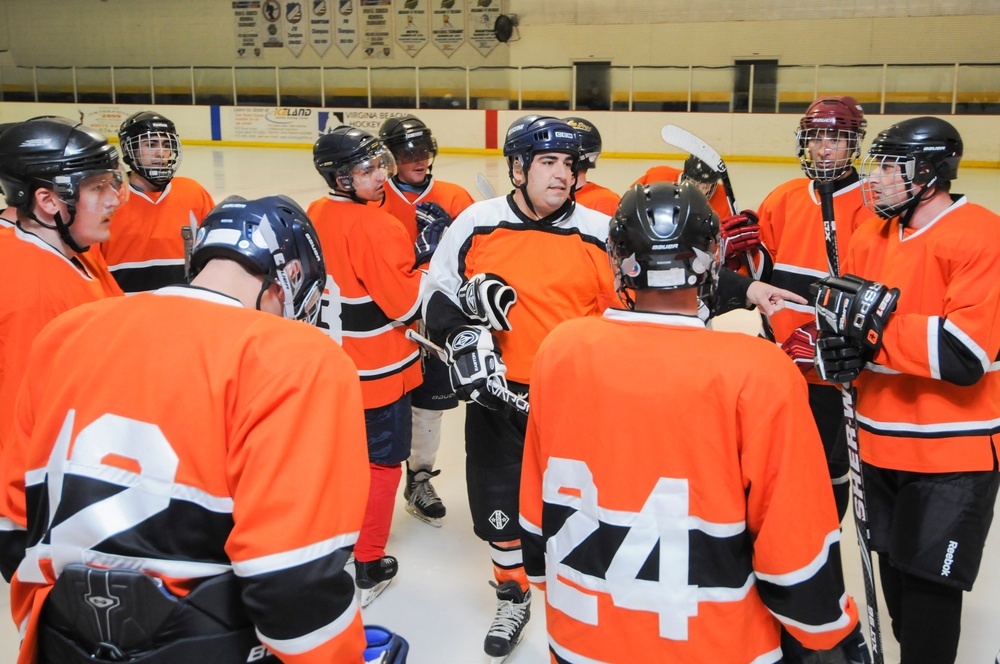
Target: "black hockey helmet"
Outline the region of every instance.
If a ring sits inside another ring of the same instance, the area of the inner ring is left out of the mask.
[[[419,119],[412,115],[407,115],[399,117],[391,118],[382,123],[379,133],[379,138],[382,142],[392,153],[397,163],[406,164],[429,159],[431,167],[438,153],[437,143],[429,127]]]
[[[811,104],[800,121],[796,136],[796,149],[801,168],[810,179],[819,182],[837,181],[847,173],[859,156],[867,125],[861,105],[852,96],[831,96],[819,98]],[[848,151],[847,156],[824,162],[815,160],[810,148],[813,143],[823,139],[831,139],[844,143]]]
[[[682,174],[681,181],[690,181],[696,185],[709,200],[712,197],[718,185],[721,176],[706,163],[702,160],[694,155],[689,155],[685,161]]]
[[[251,273],[266,277],[256,304],[259,309],[261,296],[274,282],[281,286],[285,296],[284,317],[316,324],[320,310],[320,302],[326,280],[326,270],[318,236],[308,216],[296,202],[284,195],[275,195],[249,201],[239,196],[230,196],[214,207],[199,226],[190,261],[192,277],[196,276],[211,259],[220,258],[236,261]]]
[[[596,127],[586,119],[578,117],[568,117],[562,119],[579,134],[581,145],[581,156],[578,168],[584,170],[596,168],[596,162],[602,151],[602,138]]]
[[[118,151],[103,135],[88,127],[61,117],[43,116],[14,124],[0,135],[0,184],[8,205],[19,208],[38,223],[57,231],[64,242],[74,251],[80,253],[88,249],[77,244],[69,230],[74,221],[81,183],[90,177],[112,174],[112,186],[121,194],[128,191],[124,186]],[[42,187],[52,189],[68,208],[68,220],[57,214],[52,226],[42,222],[33,213],[31,203],[35,191]]]
[[[620,299],[631,308],[634,304],[628,291],[655,289],[667,290],[698,287],[701,298],[710,298],[714,293],[720,257],[720,229],[718,217],[701,191],[691,183],[654,182],[648,185],[636,183],[623,196],[610,225],[607,249]]]
[[[919,202],[931,196],[940,187],[949,188],[950,182],[958,177],[958,170],[963,152],[963,141],[955,127],[946,121],[936,117],[924,116],[901,121],[878,133],[861,165],[862,189],[866,206],[878,215],[888,219],[908,211],[907,220]],[[873,190],[873,183],[888,166],[899,170],[902,182],[893,187],[878,186],[878,191]],[[913,185],[926,185],[919,190]]]
[[[393,157],[380,140],[364,130],[342,125],[323,135],[314,143],[313,154],[315,167],[324,178],[331,189],[354,194],[353,173],[354,169],[360,166],[364,168],[372,167],[386,170],[387,179],[396,173],[396,166]]]
[[[124,161],[131,169],[155,186],[161,189],[166,186],[173,177],[181,161],[181,145],[174,123],[162,115],[152,111],[140,111],[129,116],[120,126],[118,136],[122,151]],[[147,147],[146,154],[140,149],[144,143]]]

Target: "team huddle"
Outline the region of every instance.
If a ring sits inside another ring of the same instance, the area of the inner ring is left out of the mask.
[[[196,181],[176,175],[183,149],[173,122],[156,112],[136,112],[121,125],[118,149],[89,127],[50,115],[0,127],[0,182],[8,207],[0,216],[0,263],[13,265],[21,283],[0,305],[0,564],[22,640],[18,664],[226,662],[406,662],[405,626],[363,625],[362,613],[406,567],[386,551],[400,482],[408,514],[439,528],[448,511],[432,485],[444,411],[465,403],[466,483],[474,533],[490,551],[497,610],[484,638],[484,655],[497,664],[512,654],[531,616],[532,588],[543,591],[550,662],[881,663],[884,657],[870,563],[866,571],[867,617],[845,589],[840,550],[841,524],[851,502],[863,558],[875,552],[889,626],[906,664],[955,662],[963,597],[977,578],[1000,480],[994,434],[1000,432],[1000,304],[998,215],[950,191],[964,150],[956,128],[937,117],[910,118],[882,130],[862,157],[867,120],[853,97],[821,97],[799,121],[795,150],[805,176],[777,187],[756,210],[739,210],[719,168],[692,154],[681,169],[655,166],[620,196],[588,179],[602,151],[600,132],[586,118],[527,115],[510,125],[503,146],[511,192],[477,202],[461,187],[432,176],[438,143],[427,125],[412,114],[387,120],[377,135],[342,125],[316,140],[312,160],[329,193],[304,209],[287,196],[215,201]],[[714,318],[738,307],[759,311],[765,337],[712,330]]]

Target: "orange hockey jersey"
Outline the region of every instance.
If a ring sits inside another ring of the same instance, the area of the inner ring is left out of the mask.
[[[122,293],[109,273],[96,247],[70,260],[34,234],[14,228],[0,231],[0,263],[9,275],[16,275],[17,288],[8,288],[0,302],[0,448],[11,423],[15,395],[24,374],[28,350],[32,342],[42,328],[59,314],[79,305]]]
[[[432,177],[426,189],[418,194],[405,191],[392,179],[387,182],[385,188],[385,200],[381,209],[390,213],[402,223],[410,238],[411,243],[417,239],[417,228],[415,219],[416,207],[421,202],[434,202],[441,206],[454,219],[470,205],[474,202],[470,194],[457,184],[437,180]],[[369,205],[379,206],[378,202]]]
[[[599,212],[577,205],[572,213],[553,223],[541,223],[520,214],[511,196],[474,203],[456,220],[445,234],[432,260],[422,288],[426,325],[439,337],[459,325],[472,323],[461,312],[456,293],[462,284],[477,273],[492,273],[500,276],[517,292],[517,300],[508,313],[510,332],[495,332],[510,381],[528,384],[534,353],[549,331],[563,320],[600,313],[617,301],[612,274],[606,252],[609,218]]]
[[[816,281],[830,274],[829,270],[820,200],[812,180],[805,178],[799,178],[780,185],[765,198],[758,211],[762,242],[774,267],[765,271],[761,279],[776,286],[787,289],[807,299],[808,305],[800,305],[787,301],[784,309],[770,317],[777,343],[784,343],[795,329],[815,319],[814,296],[810,292],[810,286]],[[842,264],[854,230],[864,222],[874,216],[864,205],[857,173],[838,183],[838,188],[834,195],[834,211],[837,224],[837,242]],[[805,376],[810,383],[822,383],[813,368]]]
[[[419,348],[405,337],[405,328],[419,317],[419,291],[422,272],[413,269],[414,249],[400,222],[384,211],[341,197],[329,196],[315,201],[308,207],[308,215],[314,224],[322,246],[328,273],[319,326],[342,345],[354,362],[361,377],[365,409],[388,405],[422,383]]]
[[[1000,261],[1000,216],[955,195],[955,203],[924,229],[902,231],[898,221],[871,220],[856,231],[844,268],[846,272],[901,289],[900,299],[885,328],[881,352],[856,381],[858,397],[859,448],[864,461],[885,468],[928,473],[993,470],[995,461],[995,437],[1000,430],[1000,283],[996,271]]]
[[[679,183],[684,170],[663,165],[650,168],[636,183],[649,184],[656,182],[668,182]],[[732,211],[724,189],[720,184],[715,190],[712,196],[709,200],[709,204],[721,220],[732,215]]]
[[[635,313],[610,308],[603,316],[570,321],[557,327],[542,344],[534,365],[520,489],[520,516],[525,566],[531,582],[545,589],[548,640],[556,655],[573,662],[649,662],[759,664],[781,661],[780,624],[810,649],[830,649],[848,635],[857,621],[857,607],[845,591],[839,560],[839,526],[822,447],[809,410],[806,383],[777,346],[744,334],[710,331],[694,316]]]
[[[184,283],[184,248],[180,230],[189,225],[191,212],[199,224],[214,206],[211,196],[197,181],[183,177],[174,177],[162,192],[145,192],[130,186],[130,198],[115,213],[112,219],[111,239],[101,245],[101,249],[116,280],[126,293],[154,290],[164,286]]]
[[[182,286],[82,306],[58,318],[40,334],[29,359],[29,370],[18,397],[15,429],[3,456],[3,494],[0,498],[0,549],[5,573],[11,566],[9,541],[20,533],[22,543],[11,588],[11,607],[17,624],[26,631],[19,664],[31,663],[40,606],[65,565],[72,562],[142,570],[162,580],[169,592],[182,597],[204,580],[232,571],[240,580],[243,602],[262,642],[283,661],[299,664],[361,663],[365,642],[354,586],[344,566],[361,525],[368,492],[367,448],[360,391],[353,365],[342,349],[310,325],[243,308],[237,301],[211,291]]]
[[[588,181],[584,186],[575,191],[575,199],[578,204],[600,212],[609,216],[613,216],[617,211],[620,200],[620,196],[612,190]]]

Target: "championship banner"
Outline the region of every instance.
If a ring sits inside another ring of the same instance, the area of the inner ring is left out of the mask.
[[[357,15],[354,11],[356,0],[328,0],[336,5],[335,23],[336,44],[345,57],[350,55],[358,44],[358,24]]]
[[[396,41],[404,51],[412,57],[416,55],[427,43],[429,39],[429,26],[428,5],[431,0],[405,0],[401,6],[397,5],[396,10]]]
[[[279,0],[263,0],[261,10],[265,28],[264,32],[263,45],[264,48],[280,48],[284,46],[283,39],[284,35],[282,27],[282,9]]]
[[[309,42],[314,51],[321,57],[326,53],[332,43],[331,20],[329,0],[302,0],[311,4],[311,11],[309,19]]]
[[[363,52],[366,59],[383,59],[391,56],[392,48],[391,36],[392,0],[360,0],[361,23]]]
[[[431,28],[432,42],[444,54],[449,57],[462,45],[466,38],[465,15],[464,6],[466,0],[432,0]]]
[[[308,7],[304,4],[310,0],[297,0],[284,2],[285,12],[284,20],[285,30],[285,44],[295,57],[299,57],[305,46],[305,27],[308,23],[307,17]]]
[[[468,0],[468,14],[469,40],[472,46],[485,57],[499,44],[494,31],[495,20],[500,16],[500,0]]]
[[[261,8],[261,0],[232,0],[232,6],[234,17],[236,44],[236,54],[238,58],[253,57],[261,57],[261,33],[259,24]]]

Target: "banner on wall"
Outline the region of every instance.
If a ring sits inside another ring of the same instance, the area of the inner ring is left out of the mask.
[[[428,29],[429,25],[428,6],[430,0],[406,0],[396,7],[396,28],[395,32],[397,44],[411,57],[415,56],[429,41]]]
[[[431,40],[440,51],[449,57],[462,45],[466,37],[465,14],[464,8],[465,0],[432,0],[431,29]]]
[[[468,22],[469,40],[472,46],[485,57],[499,44],[494,31],[494,25],[500,14],[500,0],[470,0],[468,8]]]
[[[263,48],[280,48],[284,46],[284,34],[282,26],[282,9],[279,0],[263,0],[261,8],[264,29],[263,42]]]
[[[284,16],[285,34],[285,43],[290,52],[296,57],[300,57],[305,45],[305,27],[308,23],[308,0],[297,0],[284,2],[285,12]]]
[[[392,12],[392,0],[360,0],[361,26],[363,52],[366,59],[382,59],[390,57],[392,52],[392,32],[391,28]]]
[[[121,123],[135,111],[126,107],[112,106],[102,106],[78,107],[77,111],[80,122],[107,137],[117,137]]]
[[[316,113],[313,108],[301,107],[279,107],[275,108],[255,107],[233,107],[232,112],[232,137],[226,136],[224,140],[230,140],[272,143],[313,143],[318,136],[316,121]]]
[[[321,57],[326,53],[332,43],[331,26],[331,19],[329,5],[329,0],[303,0],[304,3],[309,3],[311,7],[309,22],[309,42],[314,51]]]
[[[336,45],[345,57],[349,56],[357,46],[358,40],[358,17],[354,10],[356,0],[328,0],[336,5],[335,23]]]
[[[236,54],[237,58],[260,57],[262,50],[261,31],[259,21],[261,14],[261,0],[232,0],[232,7],[234,14],[234,21],[236,41]]]

